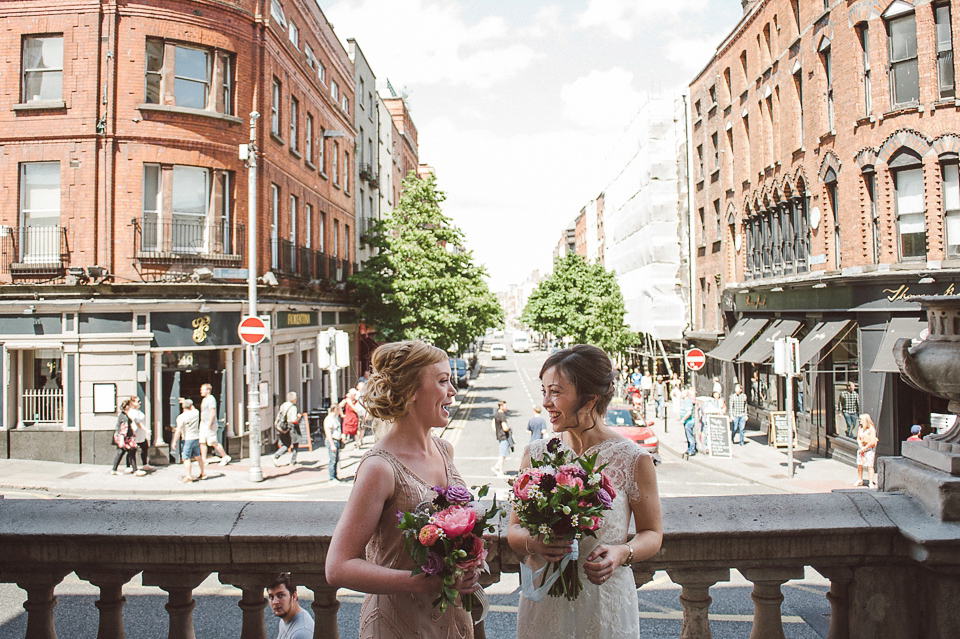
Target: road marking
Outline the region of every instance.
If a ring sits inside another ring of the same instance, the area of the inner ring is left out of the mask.
[[[514,365],[520,379],[521,385],[529,400],[532,406],[537,406],[538,404],[534,399],[530,391],[524,378],[525,374],[520,368],[518,362],[514,359]],[[527,374],[528,379],[530,374]],[[531,381],[532,384],[532,378]]]

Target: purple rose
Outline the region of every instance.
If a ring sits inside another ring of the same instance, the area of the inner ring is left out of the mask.
[[[469,490],[462,486],[458,485],[451,485],[446,490],[445,496],[451,503],[458,504],[468,503],[472,500],[472,496],[469,491]]]
[[[444,564],[442,557],[438,554],[433,552],[429,552],[423,565],[421,565],[421,570],[428,575],[437,575],[443,570]]]
[[[596,492],[596,496],[598,500],[603,507],[607,509],[611,508],[613,500],[610,495],[605,489],[601,488]]]

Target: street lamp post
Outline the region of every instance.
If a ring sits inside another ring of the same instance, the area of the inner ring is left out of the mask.
[[[247,234],[248,269],[248,316],[257,317],[257,244],[256,240],[257,202],[257,174],[256,121],[261,115],[254,110],[250,115],[250,138],[247,153],[248,181],[248,211]],[[263,482],[263,475],[261,465],[261,441],[259,387],[260,380],[259,345],[248,345],[247,350],[248,374],[248,413],[250,460],[249,480],[253,482]]]

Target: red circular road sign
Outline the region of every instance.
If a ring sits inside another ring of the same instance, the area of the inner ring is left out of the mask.
[[[266,325],[259,317],[247,316],[241,321],[238,327],[238,334],[240,338],[244,343],[252,345],[260,344],[266,338]]]
[[[706,359],[705,353],[700,348],[692,348],[685,353],[685,363],[688,368],[695,371],[702,369],[704,367]]]

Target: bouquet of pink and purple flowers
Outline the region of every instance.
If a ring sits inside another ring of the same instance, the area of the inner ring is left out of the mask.
[[[511,482],[513,491],[510,501],[521,526],[533,536],[542,535],[545,544],[554,540],[578,540],[584,537],[595,537],[603,519],[603,512],[611,507],[616,492],[608,476],[602,472],[605,465],[596,467],[597,454],[578,458],[561,448],[558,438],[547,443],[547,452],[539,459],[531,459],[531,467],[523,471]],[[551,574],[557,571],[562,573],[554,579],[548,593],[555,597],[563,596],[570,600],[576,599],[583,587],[577,569],[576,555],[568,556],[561,564],[549,563],[542,569],[545,583],[550,583]]]
[[[422,503],[412,512],[397,512],[398,527],[402,532],[407,551],[417,564],[411,575],[425,574],[441,576],[442,582],[440,595],[432,602],[443,613],[449,605],[455,604],[459,593],[454,587],[457,579],[469,570],[486,567],[487,548],[482,534],[486,531],[493,532],[496,526],[490,521],[502,512],[494,499],[492,507],[485,512],[464,486],[453,485],[446,488],[433,487],[438,497]],[[479,600],[475,593],[460,598],[463,609],[470,613]],[[485,498],[489,487],[484,485],[477,493],[477,499]]]

